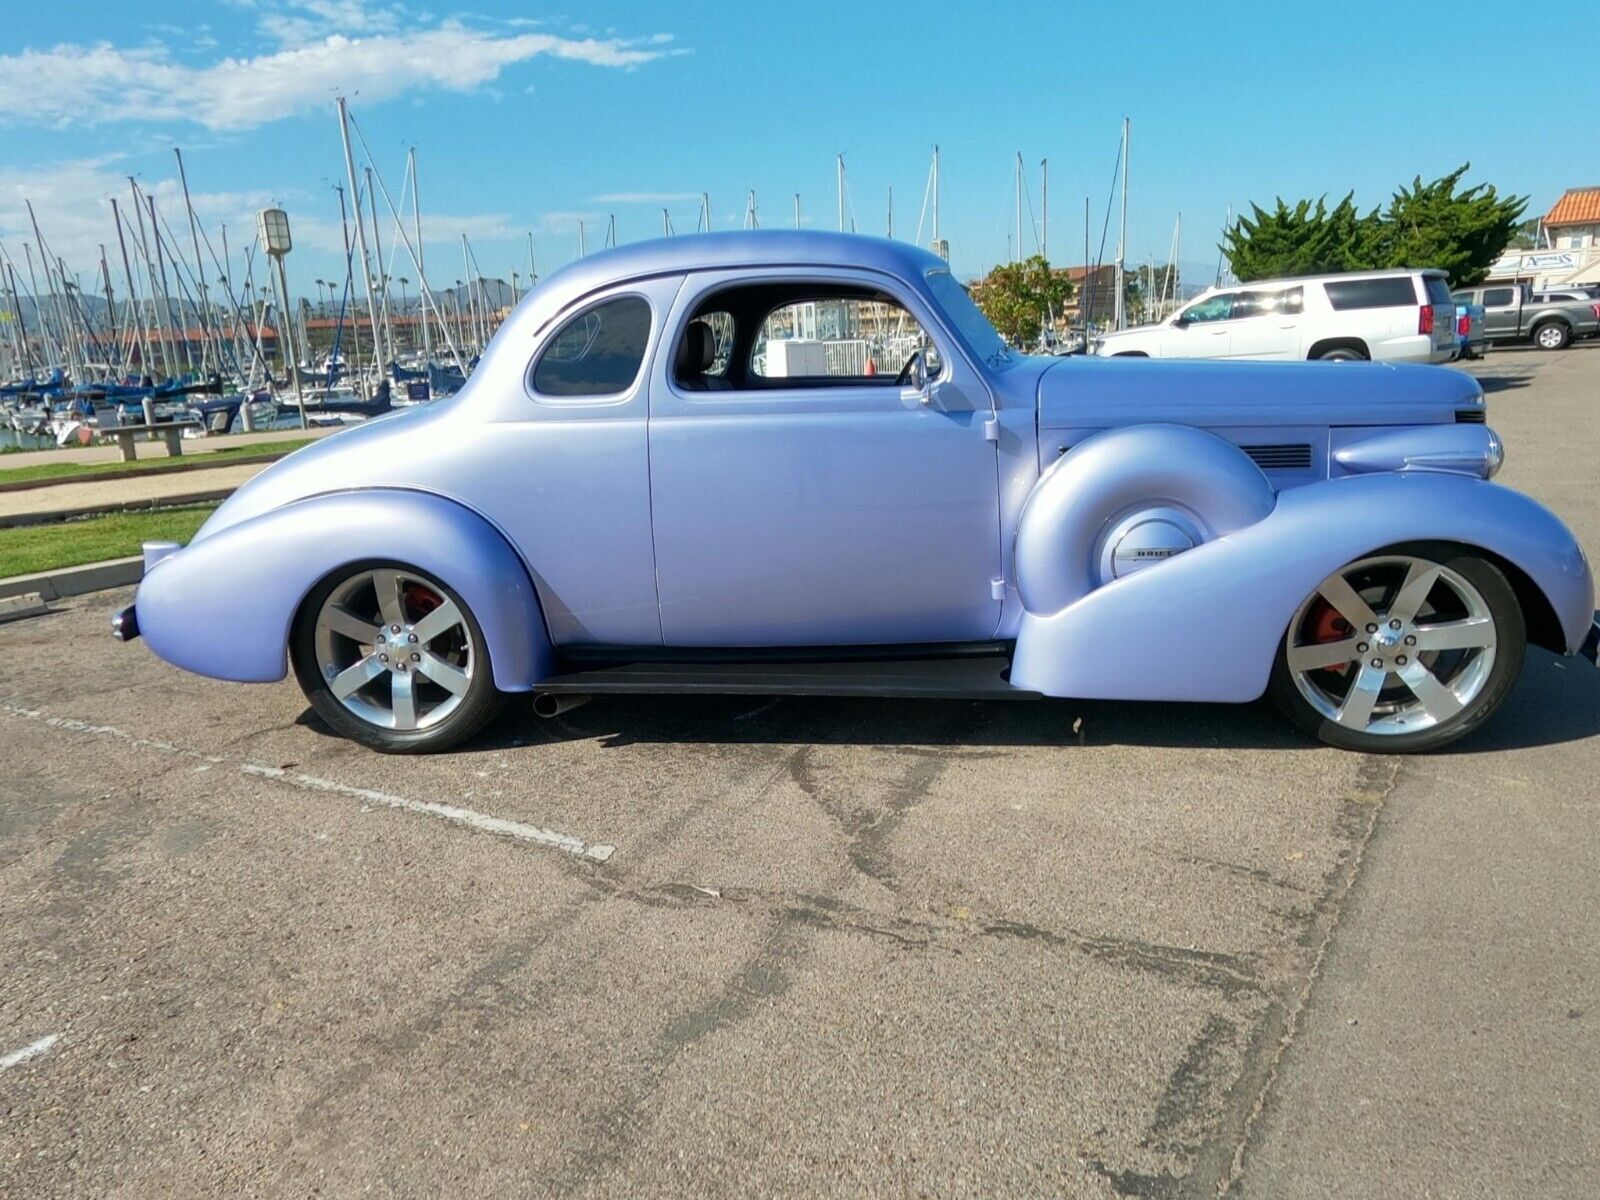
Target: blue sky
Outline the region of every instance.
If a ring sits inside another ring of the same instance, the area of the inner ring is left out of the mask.
[[[1129,260],[1165,260],[1176,214],[1184,215],[1183,262],[1209,274],[1227,205],[1350,190],[1370,206],[1418,172],[1431,179],[1471,159],[1471,178],[1531,196],[1530,214],[1542,213],[1564,187],[1600,181],[1596,139],[1537,133],[1522,103],[1453,98],[1489,62],[1475,35],[1504,27],[1503,6],[1462,0],[1419,20],[1393,4],[1296,5],[1279,3],[952,5],[932,2],[528,5],[476,0],[469,9],[409,0],[144,0],[11,5],[0,42],[0,237],[18,257],[30,198],[53,250],[87,278],[113,232],[106,196],[124,196],[132,173],[177,223],[172,145],[182,146],[196,203],[209,230],[226,221],[236,250],[250,234],[254,209],[271,200],[289,208],[299,244],[288,262],[295,291],[335,272],[342,157],[332,97],[345,90],[380,170],[398,199],[407,146],[418,148],[431,282],[446,286],[462,276],[459,235],[466,231],[485,274],[525,270],[527,230],[534,233],[541,274],[576,255],[580,217],[596,247],[613,212],[622,242],[656,235],[665,205],[679,230],[693,229],[701,191],[709,191],[717,228],[739,225],[752,187],[763,224],[790,225],[797,190],[807,223],[832,228],[836,219],[834,154],[844,152],[856,227],[882,234],[892,185],[898,236],[915,231],[933,143],[942,145],[943,229],[960,275],[979,273],[1006,255],[1012,223],[1014,153],[1021,149],[1036,217],[1040,158],[1050,158],[1051,259],[1081,261],[1087,195],[1098,242],[1124,114],[1133,120]]]

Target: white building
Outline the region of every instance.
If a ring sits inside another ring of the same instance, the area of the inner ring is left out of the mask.
[[[1490,269],[1489,280],[1526,282],[1538,289],[1572,284],[1600,282],[1600,187],[1568,189],[1541,221],[1542,249],[1525,251],[1507,251]]]

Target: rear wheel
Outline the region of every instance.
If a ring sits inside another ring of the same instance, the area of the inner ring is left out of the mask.
[[[371,562],[347,568],[319,584],[303,606],[292,637],[292,657],[299,684],[320,716],[340,734],[386,753],[420,753],[445,750],[474,735],[498,712],[503,699],[493,684],[486,644],[478,623],[462,599],[446,585],[407,565]]]
[[[1405,753],[1434,750],[1470,732],[1497,710],[1519,675],[1525,648],[1525,621],[1512,587],[1497,566],[1459,547],[1443,543],[1416,543],[1353,562],[1328,577],[1295,613],[1280,649],[1269,689],[1278,705],[1297,725],[1328,744],[1359,751]]]
[[[1570,343],[1571,333],[1570,328],[1560,321],[1549,321],[1536,327],[1533,333],[1533,341],[1543,350],[1562,350]]]
[[[1319,361],[1343,362],[1366,361],[1366,356],[1356,349],[1347,347],[1337,347],[1323,351],[1317,357]]]

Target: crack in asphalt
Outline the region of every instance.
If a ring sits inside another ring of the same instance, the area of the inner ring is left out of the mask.
[[[1285,1056],[1299,1034],[1299,1022],[1313,991],[1386,806],[1402,775],[1399,761],[1370,755],[1363,757],[1354,794],[1345,799],[1334,824],[1349,845],[1325,876],[1323,890],[1307,916],[1298,943],[1312,954],[1300,980],[1265,992],[1270,1001],[1249,1033],[1243,1069],[1222,1094],[1222,1119],[1214,1124],[1216,1132],[1194,1144],[1180,1143],[1163,1147],[1193,1158],[1193,1167],[1183,1174],[1118,1169],[1100,1160],[1086,1160],[1120,1195],[1148,1200],[1213,1200],[1230,1195],[1242,1177],[1250,1146],[1280,1074]],[[1153,1145],[1185,1125],[1185,1117],[1204,1107],[1220,1082],[1212,1072],[1208,1088],[1205,1061],[1225,1032],[1209,1023],[1193,1042],[1169,1080],[1146,1135],[1146,1142]]]

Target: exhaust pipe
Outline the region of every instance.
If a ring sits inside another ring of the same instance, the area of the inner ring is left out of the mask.
[[[589,702],[593,697],[588,694],[564,693],[544,693],[535,693],[533,701],[533,711],[538,717],[547,719],[552,718],[579,707]]]

